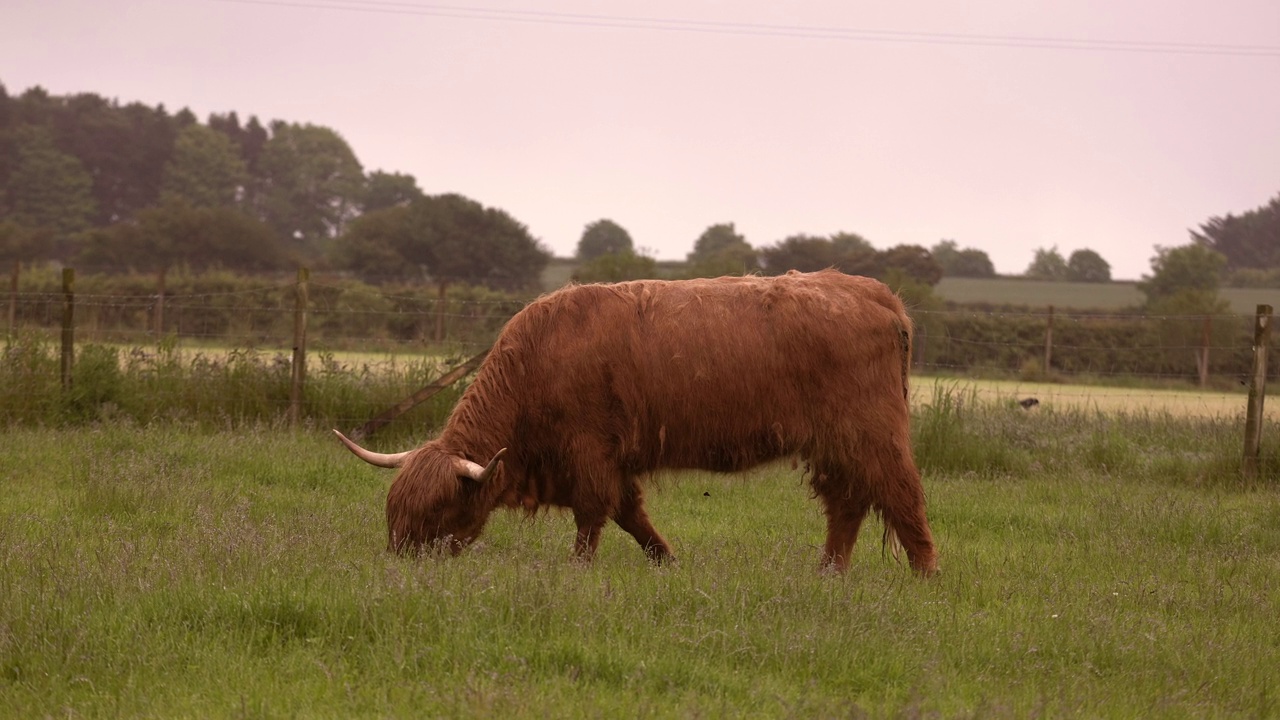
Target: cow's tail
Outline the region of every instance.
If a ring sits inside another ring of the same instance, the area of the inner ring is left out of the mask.
[[[899,316],[899,337],[901,356],[901,381],[904,401],[909,403],[910,397],[909,377],[912,358],[913,324],[904,309]],[[889,523],[885,522],[882,539],[882,553],[886,552],[892,555],[895,561],[901,562],[901,556],[904,549],[895,531]]]
[[[910,397],[909,392],[909,375],[912,356],[912,332],[909,318],[907,324],[903,329],[900,329],[900,338],[902,355],[901,362],[901,376],[904,399],[909,401]]]

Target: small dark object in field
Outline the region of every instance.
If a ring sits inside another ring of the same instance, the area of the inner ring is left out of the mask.
[[[704,497],[709,497],[711,496],[709,492],[704,492]]]
[[[1039,404],[1039,400],[1037,398],[1031,397],[1019,401],[1018,403],[1021,407],[1025,409],[1029,409]]]

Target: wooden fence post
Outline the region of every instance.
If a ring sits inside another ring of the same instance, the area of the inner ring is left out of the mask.
[[[1197,366],[1199,378],[1199,386],[1203,388],[1207,386],[1209,371],[1209,353],[1211,341],[1212,323],[1212,317],[1208,315],[1203,317],[1202,328],[1201,343],[1197,357]]]
[[[446,284],[440,281],[436,309],[436,319],[434,340],[438,343],[443,343],[445,334],[445,316],[446,294]]]
[[[1259,472],[1263,411],[1267,370],[1267,357],[1270,338],[1272,305],[1258,305],[1256,309],[1253,350],[1253,366],[1249,386],[1245,431],[1242,473],[1246,480],[1255,480]]]
[[[1047,377],[1051,367],[1052,354],[1054,315],[1054,306],[1050,305],[1048,309],[1047,324],[1045,340],[1044,362],[1043,370]]]
[[[8,331],[11,336],[16,335],[16,311],[21,265],[20,260],[14,259],[11,278],[9,305],[8,308]]]
[[[155,307],[154,326],[154,331],[157,338],[163,335],[164,319],[164,308],[166,288],[166,280],[167,268],[161,268],[157,274],[157,298]]]
[[[64,391],[70,390],[72,383],[72,372],[74,357],[74,281],[75,273],[73,268],[64,268],[62,272],[62,286],[64,298],[62,321],[61,346],[61,381]]]
[[[306,331],[309,271],[307,268],[299,268],[295,290],[294,334],[289,415],[290,423],[296,426],[301,418],[301,410],[306,372]]]

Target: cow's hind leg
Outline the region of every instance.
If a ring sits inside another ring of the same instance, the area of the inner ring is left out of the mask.
[[[674,556],[669,545],[652,525],[644,508],[642,488],[636,483],[632,482],[624,493],[618,509],[614,515],[615,522],[625,531],[634,537],[649,558],[657,565],[674,560]]]
[[[926,517],[924,492],[919,473],[912,457],[908,438],[887,435],[877,438],[868,438],[863,447],[866,463],[864,467],[874,507],[880,510],[887,529],[894,532],[905,550],[911,566],[921,576],[928,576],[937,572],[937,553]]]

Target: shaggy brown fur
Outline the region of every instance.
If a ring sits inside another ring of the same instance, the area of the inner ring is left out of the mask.
[[[936,570],[936,552],[926,518],[924,494],[910,448],[906,388],[912,326],[897,295],[875,280],[826,271],[813,274],[572,286],[539,298],[511,319],[440,434],[405,459],[386,501],[390,549],[401,552],[436,543],[456,552],[476,538],[495,507],[534,508],[549,505],[571,508],[577,525],[576,554],[590,559],[608,519],[630,533],[656,563],[672,558],[670,546],[653,527],[645,511],[642,480],[660,467],[735,472],[790,455],[805,461],[814,493],[824,504],[828,523],[823,563],[845,571],[861,523],[870,510],[877,510],[905,549],[913,569],[926,576]],[[484,465],[502,448],[510,448],[494,477],[482,484],[454,474],[453,456]]]

